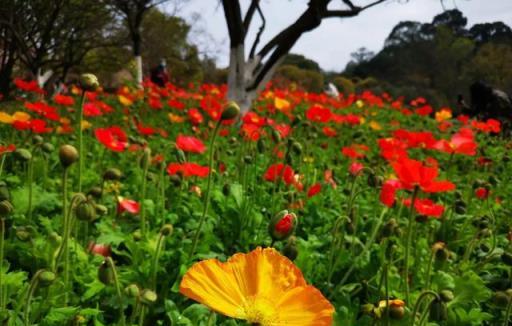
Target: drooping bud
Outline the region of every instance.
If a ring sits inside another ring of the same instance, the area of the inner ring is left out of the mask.
[[[76,218],[82,221],[93,222],[96,218],[96,209],[94,204],[90,201],[84,201],[77,205],[75,211]]]
[[[160,232],[162,235],[167,236],[171,235],[173,231],[173,226],[170,224],[166,224],[161,228]]]
[[[226,106],[221,115],[220,120],[222,121],[235,119],[240,113],[240,108],[236,102],[234,101],[229,101]]]
[[[244,163],[246,164],[250,164],[254,161],[253,160],[252,156],[248,155],[245,155],[243,159]]]
[[[25,242],[30,240],[32,237],[32,233],[33,229],[30,227],[21,226],[17,228],[15,234],[17,238],[21,241]]]
[[[7,185],[4,181],[0,181],[0,201],[1,201],[5,200],[10,201],[11,199],[10,193]]]
[[[293,261],[297,258],[298,254],[298,250],[296,242],[296,238],[295,236],[291,236],[288,240],[286,244],[283,249],[283,254],[292,261]]]
[[[106,170],[103,176],[104,181],[105,180],[112,181],[116,181],[120,180],[122,176],[122,172],[119,169],[115,168],[108,168],[110,169]]]
[[[98,278],[103,284],[108,285],[112,284],[114,281],[114,272],[109,264],[105,261],[100,265],[100,266],[98,270]]]
[[[301,154],[303,150],[302,146],[299,142],[295,141],[293,143],[292,141],[290,148],[291,146],[291,151],[295,153],[296,155],[300,155]]]
[[[150,305],[151,305],[157,301],[157,294],[153,291],[148,289],[144,289],[141,294],[140,299],[140,300],[143,304]]]
[[[508,303],[510,299],[510,296],[504,291],[496,291],[492,299],[493,303],[497,305],[498,306],[503,307],[507,306]]]
[[[272,129],[271,136],[272,140],[276,143],[279,143],[281,140],[281,135],[276,129]]]
[[[80,81],[79,79],[80,86],[83,90],[88,91],[94,91],[100,86],[99,83],[98,78],[93,74],[89,73],[85,73],[80,76]]]
[[[19,160],[22,161],[28,161],[32,159],[32,155],[30,151],[26,149],[20,148],[21,149],[16,149],[14,152],[15,157]]]
[[[452,291],[448,290],[443,290],[439,292],[439,297],[440,297],[442,301],[447,303],[453,300],[454,299],[454,295]]]
[[[95,207],[97,215],[102,216],[104,216],[108,214],[108,208],[106,206],[98,204],[96,204]]]
[[[175,152],[175,156],[178,163],[182,164],[186,162],[186,157],[184,151],[180,149],[176,149]]]
[[[38,277],[38,280],[41,287],[46,287],[50,285],[55,281],[56,277],[55,273],[45,270],[40,273]]]
[[[446,249],[446,244],[442,242],[437,242],[432,246],[432,250],[433,250],[435,255],[435,259],[440,262],[442,262],[446,261],[449,257],[450,254],[447,248]]]
[[[35,134],[37,135],[34,135],[32,139],[34,144],[42,144],[44,140],[42,136]]]
[[[0,217],[3,218],[8,216],[13,212],[14,208],[10,201],[6,200],[2,200],[1,202],[0,200]]]
[[[512,266],[512,253],[508,252],[504,252],[503,254],[502,252],[501,258],[502,262],[509,266]]]
[[[60,161],[64,168],[68,167],[74,163],[79,159],[79,154],[77,150],[74,146],[70,145],[62,145],[59,150],[59,157]]]
[[[88,196],[91,196],[96,199],[100,199],[102,196],[102,189],[100,187],[94,186],[96,187],[92,187],[87,193]]]
[[[447,320],[448,316],[447,307],[445,303],[443,301],[435,299],[431,304],[430,306],[429,315],[429,320],[438,322]]]
[[[140,293],[140,289],[139,288],[136,284],[130,284],[125,288],[125,292],[127,296],[134,298],[135,298],[139,297]]]
[[[54,147],[53,144],[49,143],[43,143],[41,147],[44,152],[49,154],[50,153],[54,151]]]
[[[266,148],[265,142],[263,138],[260,137],[257,142],[257,149],[260,154],[264,153],[264,152]]]
[[[285,209],[274,216],[271,220],[269,224],[269,233],[274,241],[280,241],[286,239],[293,234],[294,231],[297,226],[298,221],[297,217],[294,213],[290,213]]]

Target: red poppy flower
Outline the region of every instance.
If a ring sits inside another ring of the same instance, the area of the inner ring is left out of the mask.
[[[436,142],[435,138],[431,132],[416,132],[408,131],[404,129],[398,129],[393,132],[394,138],[406,143],[408,148],[431,148]]]
[[[388,138],[386,139],[379,139],[378,144],[380,148],[380,155],[384,158],[389,161],[394,161],[404,157],[408,157],[407,149],[408,147],[406,143],[397,139],[393,138]]]
[[[74,105],[74,99],[70,96],[68,96],[60,94],[56,94],[53,99],[55,103],[56,103],[63,106],[70,106]]]
[[[186,162],[182,164],[176,163],[170,163],[167,167],[167,171],[169,175],[173,175],[180,174],[185,177],[190,177],[195,176],[203,178],[208,176],[209,172],[209,168],[207,166],[203,166],[193,163]]]
[[[341,151],[343,155],[352,159],[362,158],[366,156],[366,154],[362,152],[364,151],[368,151],[370,149],[365,145],[354,144],[349,147],[343,147]]]
[[[336,130],[334,128],[328,127],[327,126],[322,129],[322,130],[325,136],[330,137],[335,137],[337,134]]]
[[[33,92],[41,94],[44,94],[44,90],[39,87],[37,81],[34,80],[30,81],[25,81],[21,79],[17,78],[15,80],[14,78],[14,83],[18,89],[28,92]]]
[[[356,162],[352,162],[349,167],[349,173],[354,176],[358,175],[364,168],[364,166],[362,163]]]
[[[13,144],[11,144],[7,146],[1,146],[0,144],[0,155],[5,154],[3,153],[8,153],[12,152],[16,150],[16,146]]]
[[[137,202],[133,200],[120,197],[119,196],[118,201],[117,210],[118,214],[123,214],[121,213],[127,212],[131,214],[135,214],[139,213],[140,209],[140,204]]]
[[[382,186],[380,194],[380,200],[382,203],[388,207],[392,207],[394,204],[397,190],[401,188],[401,184],[399,180],[390,179],[385,182]]]
[[[92,102],[88,102],[84,104],[83,109],[84,116],[89,117],[101,116],[103,113],[99,107],[94,104],[96,103]]]
[[[266,122],[266,120],[265,118],[260,116],[254,112],[250,111],[244,115],[243,119],[244,124],[251,124],[255,125],[259,127],[265,126]]]
[[[414,203],[414,207],[416,212],[421,215],[433,217],[438,218],[443,214],[444,210],[444,206],[437,204],[435,204],[432,200],[428,199],[423,199],[417,198]],[[409,207],[411,204],[411,200],[412,199],[408,198],[403,201],[404,205]]]
[[[438,170],[437,166],[431,167],[425,166],[422,162],[407,158],[400,158],[400,159],[392,163],[393,168],[401,183],[404,189],[411,190],[416,187],[425,192],[441,192],[450,191],[455,189],[455,185],[448,181],[436,181],[435,179],[438,175]]]
[[[322,188],[321,184],[319,183],[317,183],[310,187],[307,194],[308,198],[310,198],[314,196],[320,192]]]
[[[113,126],[108,128],[99,128],[95,130],[95,135],[98,141],[102,143],[106,147],[113,151],[120,152],[124,151],[128,146],[127,140],[128,139],[125,133],[119,126]]]
[[[320,122],[324,123],[328,122],[331,118],[333,114],[332,113],[328,108],[325,108],[319,105],[313,105],[305,112],[306,118],[314,122]]]
[[[186,152],[196,153],[200,154],[205,152],[206,151],[206,147],[201,140],[192,136],[186,136],[179,134],[176,140],[176,147]]]
[[[279,125],[275,125],[274,127],[279,133],[281,137],[281,138],[285,138],[290,134],[291,130],[291,126],[290,126],[286,124],[277,124]]]
[[[285,183],[289,185],[293,183],[294,183],[294,172],[292,168],[288,165],[286,165],[282,163],[277,163],[279,164],[274,164],[270,166],[267,170],[264,175],[264,179],[268,181],[275,182],[280,179],[282,179]]]
[[[477,145],[474,138],[472,130],[467,128],[463,128],[457,133],[452,136],[450,141],[444,140],[444,139],[437,142],[433,147],[434,148],[443,152],[454,154],[461,154],[468,155],[472,156],[476,154]]]
[[[204,118],[202,114],[200,113],[198,109],[194,108],[192,108],[187,112],[190,122],[194,125],[198,125],[204,122]]]
[[[430,105],[426,105],[422,107],[415,110],[415,113],[421,116],[426,116],[430,115],[433,111],[433,109]]]
[[[90,242],[88,246],[88,251],[95,255],[100,255],[104,257],[108,257],[111,256],[111,248],[109,245],[99,244],[92,242]]]
[[[161,102],[159,98],[153,96],[149,98],[148,103],[150,107],[156,110],[159,110],[163,108],[163,104]]]
[[[58,115],[57,110],[55,107],[49,106],[48,104],[38,101],[40,102],[36,102],[32,103],[28,102],[25,103],[25,107],[29,110],[38,114],[49,120],[56,121],[60,119],[59,113]]]
[[[275,231],[279,234],[287,234],[291,231],[294,226],[294,219],[296,218],[294,214],[286,214],[276,223],[274,227]]]
[[[480,187],[475,190],[475,196],[478,198],[483,200],[488,198],[490,192],[489,191],[489,190],[483,187]]]

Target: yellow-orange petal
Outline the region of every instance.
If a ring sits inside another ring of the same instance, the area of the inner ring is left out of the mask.
[[[225,265],[228,265],[235,276],[243,294],[247,297],[258,295],[273,297],[273,295],[279,295],[283,292],[298,286],[305,286],[306,284],[301,271],[287,258],[273,248],[264,248],[259,247],[247,254],[236,254],[231,257]]]
[[[244,297],[239,288],[234,276],[222,263],[215,259],[209,259],[195,264],[190,268],[184,276],[180,284],[180,293],[198,302],[203,304],[220,313],[233,318],[243,318],[242,304]]]
[[[280,298],[276,299],[276,305],[278,313],[278,322],[271,325],[273,326],[331,326],[333,321],[334,308],[326,298],[322,294],[319,290],[312,286],[302,286],[287,292]]]
[[[2,123],[9,124],[13,123],[14,120],[12,116],[4,112],[0,112],[0,122]]]
[[[15,121],[19,121],[24,122],[28,121],[32,118],[31,117],[28,113],[20,111],[18,111],[13,114],[13,118]]]

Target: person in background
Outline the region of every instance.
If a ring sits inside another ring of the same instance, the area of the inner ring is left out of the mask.
[[[160,87],[165,87],[166,84],[169,80],[169,76],[167,72],[165,59],[162,59],[159,65],[151,69],[150,76],[151,82],[152,82]]]

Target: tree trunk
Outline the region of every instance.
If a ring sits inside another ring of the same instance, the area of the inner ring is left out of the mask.
[[[0,99],[4,99],[8,98],[11,89],[10,86],[11,79],[14,66],[14,60],[10,60],[0,71]]]
[[[136,75],[135,77],[138,87],[142,87],[143,75],[142,59],[141,52],[141,37],[140,33],[136,32],[132,35],[133,47],[133,51],[136,67]]]
[[[277,68],[284,58],[284,56],[277,61],[267,72],[262,72],[260,65],[260,57],[256,56],[246,61],[245,58],[245,44],[241,44],[230,49],[230,60],[228,74],[228,92],[227,96],[229,100],[235,101],[240,107],[242,116],[251,110],[252,103],[257,97],[259,92],[263,89],[274,73],[276,68]],[[255,83],[256,80],[260,80],[259,82]]]

